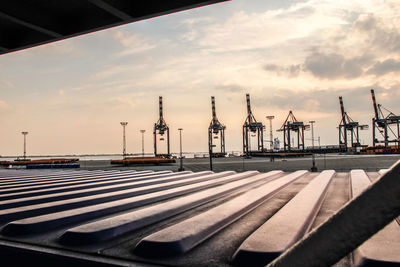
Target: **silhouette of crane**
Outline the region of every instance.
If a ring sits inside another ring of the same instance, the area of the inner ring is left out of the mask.
[[[394,143],[398,148],[400,144],[400,132],[399,128],[400,116],[395,115],[395,114],[381,105],[376,103],[376,101],[374,89],[371,89],[371,94],[373,103],[374,113],[374,118],[372,119],[373,127],[373,147],[380,144],[384,144],[385,147],[388,147],[390,143]],[[384,140],[379,140],[376,134],[377,130],[382,136]],[[394,126],[398,129],[393,129],[392,126]],[[384,113],[385,110],[386,116]]]
[[[163,103],[162,96],[159,96],[159,120],[154,125],[154,129],[153,133],[154,137],[154,154],[156,157],[159,156],[169,158],[171,157],[170,151],[170,147],[169,128],[164,119],[163,114]],[[166,134],[167,152],[167,154],[164,154],[158,153],[157,147],[158,149],[157,139],[159,135],[160,137],[159,141],[165,141],[164,134]]]

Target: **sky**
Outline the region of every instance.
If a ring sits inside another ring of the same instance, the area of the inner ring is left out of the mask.
[[[137,22],[0,56],[0,155],[21,155],[23,151],[23,137],[20,131],[27,131],[27,155],[99,154],[122,153],[122,121],[127,121],[127,153],[141,152],[141,129],[145,129],[145,152],[153,152],[152,128],[158,117],[158,96],[164,96],[164,117],[170,128],[172,153],[179,150],[179,128],[183,128],[183,151],[207,151],[207,129],[211,119],[211,96],[215,96],[217,117],[226,127],[226,151],[238,151],[242,150],[242,126],[246,116],[246,93],[250,93],[253,115],[267,126],[266,139],[270,139],[266,115],[274,115],[273,125],[274,136],[282,140],[282,133],[275,130],[281,127],[290,109],[299,121],[315,120],[314,128],[315,138],[320,137],[321,145],[338,144],[338,126],[340,119],[339,96],[343,96],[345,109],[353,120],[370,125],[370,130],[360,132],[362,144],[371,144],[373,109],[369,89],[375,89],[377,101],[395,113],[400,114],[400,2],[396,0],[292,0],[273,1],[269,0],[234,0]],[[311,131],[306,131],[306,146],[311,145]]]

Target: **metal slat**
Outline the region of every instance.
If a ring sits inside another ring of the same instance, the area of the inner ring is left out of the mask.
[[[258,173],[249,171],[241,174],[236,174],[237,177],[249,178],[233,182],[209,189],[151,206],[94,222],[69,229],[62,237],[65,242],[79,244],[90,242],[97,242],[110,239],[151,224],[165,219],[221,197],[244,188],[255,183],[263,182],[267,179],[279,174],[279,172],[271,172],[264,174],[255,174]]]
[[[8,222],[13,220],[55,212],[84,206],[93,205],[105,202],[146,194],[153,192],[162,191],[168,188],[180,187],[184,185],[196,183],[196,181],[192,181],[174,182],[145,186],[138,188],[129,189],[113,192],[70,199],[57,201],[46,203],[31,205],[23,207],[12,208],[3,210],[0,210],[0,222]],[[203,179],[208,180],[217,177],[225,176],[234,172],[223,172],[221,173],[203,177],[197,180],[197,183]]]
[[[336,172],[331,170],[329,171],[324,171],[315,178],[292,199],[266,222],[245,240],[236,252],[234,256],[234,260],[235,265],[244,266],[264,266],[278,256],[297,241],[309,230],[320,207],[324,199],[329,185]]]
[[[134,252],[142,256],[150,256],[154,257],[161,256],[175,256],[186,252],[194,247],[212,235],[250,211],[270,198],[282,189],[296,180],[306,175],[309,171],[297,171],[270,182],[259,187],[248,191],[241,195],[225,203],[203,213],[155,233],[142,239],[136,247]]]
[[[389,224],[356,249],[353,253],[355,266],[380,266],[387,264],[400,265],[400,228],[396,221]],[[352,197],[355,198],[371,185],[371,182],[366,173],[362,170],[354,170],[350,172],[351,180]]]
[[[114,176],[120,174],[118,173],[105,173],[101,174],[89,174],[74,176],[63,177],[59,178],[43,179],[22,183],[7,183],[7,185],[0,186],[1,193],[2,192],[8,192],[5,190],[9,189],[12,190],[12,188],[17,188],[19,189],[28,186],[32,187],[33,186],[39,186],[49,184],[49,185],[54,184],[64,183],[67,181],[82,181],[91,179],[95,179],[105,177],[109,177]],[[137,172],[133,172],[131,173],[135,173]]]
[[[59,175],[75,173],[79,174],[80,173],[91,172],[86,170],[67,169],[69,170],[55,169],[42,169],[22,170],[24,171],[19,170],[1,169],[0,172],[0,181],[13,178],[18,179],[22,178],[23,179],[27,178],[44,177],[48,177],[54,175]],[[102,170],[93,170],[92,172],[96,173],[97,172],[105,172]]]
[[[382,169],[378,171],[379,175],[382,175],[386,173],[389,169]]]
[[[10,223],[4,227],[2,233],[7,235],[20,235],[27,231],[31,233],[39,233],[58,226],[80,221],[96,216],[96,217],[124,210],[139,207],[151,203],[185,194],[221,184],[230,180],[240,179],[240,177],[234,177],[233,172],[225,172],[211,175],[207,175],[209,179],[203,182],[198,183],[165,190],[160,190],[156,192],[146,194],[133,197],[123,198],[117,200],[99,204],[94,204],[82,207],[67,209],[61,209],[62,211],[44,215],[32,217],[22,220]],[[17,228],[17,231],[13,231],[12,228]]]
[[[0,199],[6,199],[13,196],[28,194],[37,192],[46,191],[56,190],[63,187],[68,186],[85,186],[85,183],[89,185],[93,183],[102,182],[110,182],[118,180],[122,178],[128,179],[132,177],[141,177],[146,180],[146,176],[154,175],[154,172],[135,172],[131,174],[119,175],[120,174],[100,175],[94,177],[90,177],[73,179],[68,179],[55,182],[47,182],[43,184],[37,185],[26,185],[19,187],[0,190]]]
[[[102,173],[106,173],[103,171],[79,171],[63,172],[59,171],[61,172],[57,172],[46,174],[36,175],[32,175],[32,173],[26,176],[21,176],[21,175],[4,178],[0,179],[0,184],[9,184],[26,183],[33,180],[34,181],[44,181],[53,179],[58,177],[62,177],[60,179],[64,177],[74,177],[82,175],[82,176],[91,175]],[[119,172],[117,171],[113,171],[114,173]]]
[[[95,183],[88,185],[83,189],[76,189],[76,186],[67,188],[57,189],[57,190],[66,192],[49,193],[44,190],[40,190],[42,194],[29,197],[23,197],[4,201],[0,201],[0,209],[6,209],[21,206],[31,205],[39,203],[68,199],[86,196],[118,191],[152,185],[166,183],[183,180],[190,183],[191,179],[189,178],[196,178],[203,175],[212,173],[210,172],[198,173],[184,172],[180,172],[182,173],[155,175],[150,177],[142,178],[143,177],[129,179],[128,177],[123,180],[118,182],[111,182],[111,184],[101,183],[102,184]]]
[[[399,181],[400,173],[400,161],[397,161],[389,170],[358,196],[349,202],[325,222],[306,236],[301,240],[268,265],[269,267],[276,266],[327,266],[333,265],[361,245],[395,219],[400,212],[400,185]]]

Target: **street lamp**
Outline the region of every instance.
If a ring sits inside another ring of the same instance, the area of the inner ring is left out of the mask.
[[[140,131],[142,134],[142,156],[144,159],[144,136],[145,130],[140,130]]]
[[[182,132],[183,128],[178,128],[180,136],[180,169],[179,167],[178,171],[184,171],[183,164],[182,149]]]
[[[269,120],[270,124],[270,148],[272,152],[273,149],[273,138],[272,125],[272,121],[274,118],[274,116],[267,116],[265,117]]]
[[[26,131],[22,131],[24,132],[21,132],[24,137],[24,148],[23,146],[24,150],[23,155],[24,161],[26,158],[26,135],[29,133]]]
[[[313,121],[309,121],[309,122],[311,125],[312,139],[312,147],[314,150],[314,129],[313,124],[314,126],[315,121],[311,120]]]
[[[128,123],[129,122],[120,122],[120,123],[123,127],[123,155],[124,159],[126,155],[126,141],[125,128]]]

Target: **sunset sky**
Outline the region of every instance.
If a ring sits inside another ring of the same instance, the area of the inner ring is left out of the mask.
[[[400,2],[396,0],[336,0],[275,1],[269,0],[234,0],[147,20],[0,56],[0,155],[21,155],[23,138],[21,131],[28,131],[28,155],[41,155],[122,153],[122,128],[119,121],[127,121],[127,153],[141,152],[141,129],[145,129],[145,152],[153,152],[152,126],[158,119],[158,95],[164,97],[164,116],[171,129],[171,150],[176,153],[179,148],[178,128],[183,127],[183,143],[185,151],[207,151],[207,128],[211,118],[210,95],[216,96],[216,109],[219,120],[226,125],[226,151],[239,151],[242,147],[241,128],[246,116],[245,94],[250,93],[253,112],[257,120],[267,124],[266,115],[273,115],[274,136],[282,140],[282,134],[275,131],[281,126],[289,110],[293,111],[298,120],[306,122],[315,120],[315,136],[321,138],[321,144],[337,144],[340,115],[338,96],[343,96],[345,108],[351,117],[362,124],[370,124],[370,130],[360,132],[362,144],[371,144],[371,121],[373,112],[369,89],[375,88],[377,101],[395,113],[400,114]],[[306,138],[311,138],[311,132],[306,132]]]

